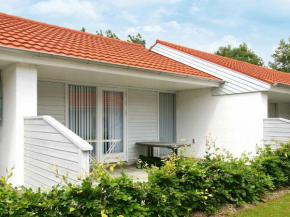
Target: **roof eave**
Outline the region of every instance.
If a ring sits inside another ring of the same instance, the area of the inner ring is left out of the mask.
[[[273,86],[279,87],[290,88],[290,85],[282,83],[276,82],[271,85]]]
[[[44,57],[48,58],[65,60],[70,61],[88,64],[99,65],[113,67],[121,68],[129,70],[134,70],[147,72],[157,74],[170,75],[168,76],[178,77],[197,80],[208,82],[218,83],[223,84],[224,82],[223,80],[219,80],[207,78],[191,75],[180,74],[166,71],[162,71],[151,69],[139,67],[130,66],[126,65],[107,62],[81,58],[50,53],[35,51],[10,47],[0,45],[0,51],[3,51],[13,53],[31,55],[39,57]]]

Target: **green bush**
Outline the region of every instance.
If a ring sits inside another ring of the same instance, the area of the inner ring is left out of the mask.
[[[120,177],[112,177],[106,170],[113,170],[116,165],[95,164],[92,172],[88,174],[81,180],[79,185],[70,183],[66,177],[61,177],[64,182],[50,189],[34,191],[24,187],[14,188],[7,182],[13,174],[7,170],[7,177],[1,177],[0,183],[0,216],[98,216],[102,217],[150,216],[190,216],[192,212],[199,211],[212,212],[227,203],[234,204],[250,203],[256,200],[260,200],[262,194],[267,192],[290,184],[290,143],[282,144],[280,148],[273,150],[268,146],[263,150],[259,150],[253,158],[245,154],[238,158],[234,157],[226,151],[221,151],[212,144],[208,146],[205,157],[197,160],[193,156],[185,157],[182,152],[179,156],[172,155],[168,160],[164,160],[164,166],[160,168],[155,166],[147,168],[148,176],[148,183],[135,182],[123,172]]]
[[[280,144],[280,148],[274,150],[273,151],[269,145],[266,146],[264,150],[260,150],[257,157],[252,160],[252,164],[257,170],[262,172],[272,177],[273,183],[273,184],[276,188],[290,184],[290,150],[289,145],[290,147],[290,142],[289,142],[285,144]]]

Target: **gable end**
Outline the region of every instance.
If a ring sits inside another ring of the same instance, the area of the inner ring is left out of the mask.
[[[213,89],[212,94],[215,95],[224,95],[253,92],[268,91],[271,86],[270,84],[252,77],[233,70],[202,59],[183,52],[169,47],[158,43],[150,49],[152,51],[169,58],[175,60],[184,64],[202,71],[211,75],[219,78],[225,81],[221,86]]]

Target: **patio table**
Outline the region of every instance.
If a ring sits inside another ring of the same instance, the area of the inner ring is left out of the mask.
[[[159,147],[171,149],[177,156],[178,154],[178,149],[181,147],[189,146],[191,145],[179,144],[181,143],[167,142],[138,142],[134,145],[145,146],[147,147],[147,153],[148,157],[154,157],[153,148],[155,147]]]

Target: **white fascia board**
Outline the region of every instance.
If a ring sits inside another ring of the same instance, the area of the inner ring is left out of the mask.
[[[25,117],[26,120],[43,120],[49,124],[52,127],[69,140],[79,148],[83,151],[89,151],[93,150],[93,147],[88,143],[80,137],[78,136],[66,127],[60,123],[50,116],[34,116],[30,117]]]
[[[183,83],[203,86],[208,87],[219,87],[223,81],[216,80],[193,76],[166,72],[154,70],[140,68],[122,65],[101,62],[88,60],[77,58],[47,54],[39,53],[31,51],[24,51],[16,49],[6,48],[0,47],[0,59],[8,61],[28,63],[29,64],[48,66],[61,67],[65,68],[91,71],[103,73],[108,73],[129,76],[167,81]]]
[[[180,62],[187,65],[219,78],[225,81],[226,83],[222,85],[218,89],[225,94],[241,93],[246,92],[267,91],[272,86],[269,84],[252,77],[225,67],[219,65],[188,54],[161,44],[157,43],[151,50],[159,54]]]

